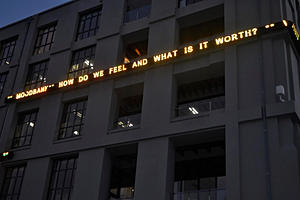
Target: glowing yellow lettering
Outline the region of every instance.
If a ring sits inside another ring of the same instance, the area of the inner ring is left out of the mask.
[[[223,37],[215,39],[216,44],[219,45],[223,44]]]
[[[122,65],[121,65],[109,68],[109,74],[119,73],[120,72],[128,70],[127,69],[124,64]]]
[[[236,34],[232,34],[231,37],[232,42],[233,41],[238,40],[238,35]]]
[[[297,40],[299,40],[299,34],[295,25],[294,23],[292,26],[292,28]]]
[[[157,55],[153,56],[154,62],[157,62],[172,58],[177,56],[177,54],[178,50],[173,50],[173,51]]]
[[[68,80],[60,81],[59,84],[58,88],[59,87],[60,88],[72,85],[74,84],[74,79],[70,79]]]
[[[225,36],[224,41],[227,43],[231,41],[231,37],[229,36]]]
[[[104,75],[104,70],[101,70],[93,73],[93,78],[97,78],[105,76]]]
[[[146,59],[141,59],[143,60],[136,61],[132,64],[132,68],[136,68],[142,66],[144,66],[148,64],[148,60]]]
[[[199,43],[199,48],[200,50],[208,48],[208,41],[203,42]]]
[[[79,76],[78,82],[80,82],[78,83],[84,82],[88,80],[88,75],[83,75],[85,76]]]
[[[249,30],[245,31],[245,37],[251,37],[252,35],[252,30]]]
[[[187,46],[189,47],[184,47],[184,54],[192,53],[193,51],[193,46]]]
[[[49,86],[42,86],[44,87],[37,88],[23,92],[19,93],[16,94],[16,99],[19,99],[31,96],[42,93],[46,92]]]
[[[240,38],[241,40],[244,36],[244,32],[242,31],[243,32],[238,32]]]

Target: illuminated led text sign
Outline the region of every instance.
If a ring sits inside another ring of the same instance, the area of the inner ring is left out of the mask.
[[[180,57],[185,57],[185,56],[203,52],[209,50],[217,49],[221,47],[230,45],[245,40],[263,35],[269,33],[276,31],[287,30],[293,34],[293,38],[295,41],[299,40],[299,34],[294,24],[288,21],[284,20],[275,24],[269,24],[259,28],[255,27],[247,29],[230,34],[214,38],[206,41],[202,41],[192,45],[188,45],[182,48],[176,49],[166,52],[160,53],[148,58],[142,58],[142,59],[119,65],[106,68],[102,70],[95,71],[89,74],[82,75],[77,78],[69,79],[60,81],[57,83],[47,85],[37,88],[25,91],[22,91],[16,94],[7,97],[5,101],[10,102],[17,100],[20,100],[48,93],[52,91],[57,91],[61,89],[74,87],[95,81],[100,80],[111,78],[115,77],[119,75],[124,75],[134,71],[144,70],[159,64],[165,64],[174,60]]]

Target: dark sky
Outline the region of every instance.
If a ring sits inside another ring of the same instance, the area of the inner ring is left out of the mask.
[[[7,25],[25,18],[40,12],[56,6],[67,2],[71,0],[0,0],[0,27]]]

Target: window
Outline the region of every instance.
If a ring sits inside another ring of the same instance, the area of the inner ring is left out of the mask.
[[[5,72],[7,73],[1,73],[0,76],[0,98],[2,94],[3,93],[6,81],[7,75],[9,73]]]
[[[213,130],[215,131],[203,132],[200,134],[195,134],[188,136],[179,136],[178,138],[174,138],[175,150],[175,164],[174,191],[173,200],[185,199],[226,200],[226,168],[225,145],[225,139],[224,130]]]
[[[126,63],[139,59],[146,56],[148,51],[148,29],[146,29],[144,30],[138,31],[124,36],[123,39],[123,47],[124,45],[123,52],[123,62]]]
[[[13,37],[13,38],[6,40],[2,41],[0,45],[0,66],[7,64],[8,66],[11,62],[11,60],[13,56],[17,39],[17,37]]]
[[[76,40],[80,40],[93,36],[95,36],[99,28],[100,24],[101,14],[101,9],[103,8],[101,8],[85,14],[84,14],[80,16],[79,24],[77,34]]]
[[[62,119],[59,132],[58,139],[61,139],[75,137],[80,135],[84,125],[84,123],[86,112],[87,101],[86,99],[84,100],[77,101],[75,102],[67,103],[64,107]]]
[[[13,148],[25,146],[29,146],[31,143],[32,138],[34,130],[35,124],[36,126],[36,122],[38,111],[39,110],[29,111],[31,112],[20,113],[19,115],[15,132],[12,146]]]
[[[50,51],[54,41],[56,29],[56,24],[52,24],[45,27],[39,29],[37,38],[34,50],[34,55],[40,54],[45,52]]]
[[[71,157],[72,158],[67,158],[56,160],[55,160],[53,164],[51,176],[50,181],[48,196],[48,200],[54,200],[58,199],[63,200],[67,200],[71,199],[71,195],[73,187],[74,180],[74,176],[77,166],[77,158]]]
[[[91,46],[74,52],[72,57],[71,64],[68,75],[68,78],[75,78],[81,75],[89,73],[93,70],[95,54],[95,46]]]
[[[117,98],[116,113],[114,118],[113,129],[133,128],[139,126],[141,121],[142,104],[143,98],[143,84],[137,84],[135,85],[129,86],[124,88],[120,88],[116,90]]]
[[[151,11],[151,0],[141,0],[137,1],[133,0],[127,0],[126,11],[124,18],[124,21],[125,23],[137,20],[149,16]]]
[[[11,199],[18,200],[19,198],[23,180],[25,169],[25,165],[20,165],[22,166],[18,166],[6,168],[6,170],[3,181],[2,189],[0,193],[0,199],[2,200]]]
[[[204,0],[179,0],[179,6],[180,8],[188,6],[188,5],[203,1]]]
[[[177,102],[175,111],[175,116],[178,117],[196,116],[204,113],[208,113],[214,110],[221,109],[225,107],[225,88],[224,67],[224,63],[217,63],[208,67],[201,69],[179,74],[176,76],[177,82]]]
[[[220,34],[224,33],[224,9],[223,4],[222,6],[218,6],[204,10],[205,11],[198,12],[194,14],[183,17],[178,20],[179,28],[179,45],[182,45],[188,43]]]
[[[134,196],[135,180],[136,171],[137,153],[137,145],[131,144],[132,145],[121,146],[110,150],[111,160],[111,173],[110,177],[109,196],[109,200],[133,200]]]
[[[28,90],[32,89],[37,88],[45,84],[46,80],[46,75],[48,63],[48,61],[43,61],[29,66],[29,69],[25,85],[25,90]]]

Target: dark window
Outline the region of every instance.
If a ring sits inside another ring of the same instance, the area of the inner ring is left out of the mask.
[[[80,135],[84,125],[84,121],[86,113],[87,100],[82,100],[74,102],[68,103],[64,106],[64,107],[62,119],[59,132],[58,139],[68,138],[73,137],[79,136]]]
[[[149,16],[151,11],[151,0],[138,0],[140,1],[132,0],[127,0],[126,12],[124,18],[124,23],[134,21]]]
[[[85,48],[74,52],[72,57],[71,64],[68,75],[68,78],[75,78],[81,75],[89,73],[93,70],[95,54],[95,46],[93,46],[91,47]]]
[[[101,9],[96,9],[98,10],[95,10],[86,14],[81,15],[80,18],[79,23],[76,40],[80,40],[83,39],[96,35],[100,25],[101,13]]]
[[[24,113],[20,113],[18,119],[16,128],[13,140],[13,144],[12,147],[14,148],[23,146],[27,146],[31,144],[32,136],[33,136],[34,128],[36,124],[37,114],[38,114],[38,110],[33,110],[35,111],[32,111]]]
[[[48,61],[42,61],[44,62],[35,63],[37,64],[30,65],[26,81],[25,86],[25,90],[34,89],[32,88],[37,88],[45,84],[46,80],[46,75],[48,63]]]
[[[200,115],[204,113],[208,113],[214,110],[221,109],[225,107],[225,89],[224,66],[224,62],[220,63],[212,64],[211,66],[177,75],[177,95],[176,116],[193,116]],[[213,70],[214,74],[211,73]]]
[[[114,129],[131,128],[139,126],[141,121],[142,104],[143,98],[143,84],[138,84],[124,88],[121,88],[116,91],[117,95],[117,108],[113,128]]]
[[[174,138],[175,152],[175,165],[174,188],[173,200],[184,199],[226,200],[226,163],[225,150],[224,131],[218,130],[207,133],[198,134],[182,137]],[[208,138],[205,134],[212,136]]]
[[[224,18],[219,18],[210,21],[204,22],[200,24],[195,25],[188,27],[180,29],[180,44],[183,44],[198,40],[202,38],[203,38],[211,36],[225,32],[224,31]]]
[[[25,170],[25,166],[23,164],[22,166],[18,166],[12,167],[7,168],[5,174],[3,182],[2,189],[0,193],[0,199],[3,200],[7,200],[9,199],[14,200],[18,200],[19,198],[23,180]]]
[[[179,6],[180,8],[188,6],[188,5],[203,1],[204,0],[179,0]]]
[[[130,145],[128,146],[121,146],[116,148],[110,149],[111,172],[110,179],[109,196],[109,200],[133,200],[134,196],[135,178],[136,173],[137,151],[137,145]]]
[[[63,200],[67,200],[71,199],[71,195],[73,187],[74,180],[74,176],[77,166],[77,158],[71,157],[73,158],[68,158],[56,160],[54,161],[51,176],[50,183],[49,187],[48,200],[54,200],[58,199]]]
[[[9,65],[13,56],[17,39],[16,37],[9,39],[1,42],[0,49],[0,66],[5,64]]]
[[[4,90],[5,85],[7,76],[8,73],[1,73],[0,76],[0,96],[1,96]]]
[[[51,51],[50,50],[52,46],[54,41],[56,29],[56,24],[52,24],[45,27],[41,28],[40,27],[38,34],[34,50],[34,55],[43,53],[49,51]]]

